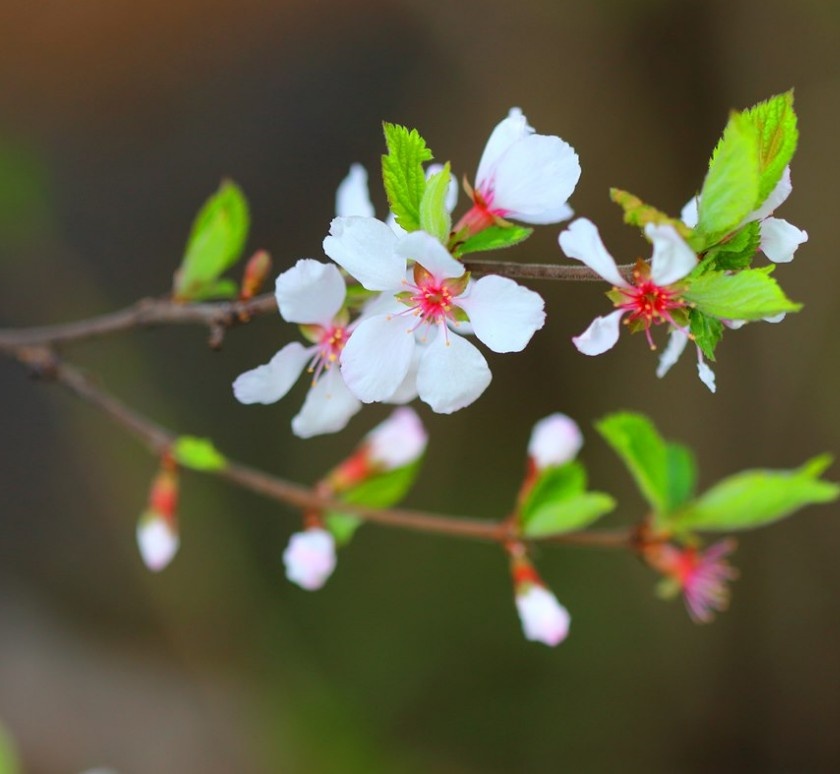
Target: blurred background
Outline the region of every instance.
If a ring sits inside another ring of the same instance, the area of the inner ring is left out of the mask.
[[[418,407],[432,434],[428,459],[408,506],[496,519],[506,514],[519,483],[532,422],[557,409],[576,417],[588,433],[584,456],[595,488],[612,491],[623,505],[605,524],[636,520],[643,506],[623,468],[590,427],[593,420],[619,407],[651,413],[666,436],[691,444],[699,454],[702,487],[744,467],[792,467],[821,450],[840,451],[837,229],[840,101],[840,4],[829,0],[629,0],[424,3],[414,0],[108,1],[0,3],[0,324],[31,325],[89,317],[167,291],[196,210],[225,175],[237,180],[251,200],[253,227],[249,247],[270,249],[279,271],[303,256],[320,257],[338,183],[355,160],[377,173],[383,119],[418,127],[438,157],[472,178],[488,132],[516,104],[540,132],[562,135],[579,151],[584,174],[571,202],[578,214],[594,218],[614,255],[630,260],[648,251],[606,194],[617,185],[674,214],[695,191],[728,113],[795,86],[802,141],[792,169],[795,193],[779,213],[811,234],[793,264],[776,272],[789,294],[807,307],[778,326],[752,325],[728,335],[719,350],[717,396],[702,387],[688,355],[662,382],[642,338],[627,339],[602,358],[582,358],[568,341],[604,309],[603,285],[534,284],[547,300],[548,323],[522,355],[488,356],[495,380],[477,405],[445,418]],[[653,574],[630,556],[579,549],[545,549],[536,557],[542,573],[573,616],[571,637],[556,650],[524,641],[513,604],[506,560],[497,547],[366,527],[341,556],[336,574],[320,593],[306,593],[284,580],[280,557],[298,514],[195,473],[182,476],[181,554],[160,576],[144,570],[133,537],[157,462],[110,421],[56,388],[31,383],[18,365],[0,361],[3,405],[0,525],[0,720],[14,740],[27,772],[52,774],[108,765],[125,774],[256,772],[820,772],[840,769],[840,521],[837,507],[816,508],[741,540],[733,607],[710,626],[693,626],[680,603],[656,600]],[[369,407],[340,435],[301,442],[289,433],[306,385],[272,407],[240,406],[229,383],[297,336],[294,328],[268,316],[230,334],[222,351],[211,352],[202,329],[157,329],[67,346],[63,353],[128,402],[178,432],[207,435],[233,457],[300,482],[313,482],[387,412]],[[545,227],[514,254],[523,261],[559,261],[558,227]]]

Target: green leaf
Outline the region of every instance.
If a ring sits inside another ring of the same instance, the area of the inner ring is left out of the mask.
[[[448,242],[451,228],[451,216],[446,206],[446,198],[449,190],[451,174],[448,161],[442,170],[428,178],[421,202],[419,222],[421,229],[435,237],[445,245]]]
[[[645,203],[641,199],[626,191],[616,188],[610,188],[610,199],[624,209],[624,222],[642,229],[650,223],[658,225],[672,225],[683,239],[690,241],[694,232],[680,220],[672,217]]]
[[[204,293],[203,297],[207,297],[206,288],[217,280],[221,274],[237,262],[242,255],[249,228],[249,215],[247,203],[239,187],[229,181],[224,181],[217,192],[205,203],[195,220],[181,265],[175,275],[174,294],[178,299],[191,300]]]
[[[760,178],[758,203],[764,202],[780,180],[785,167],[789,164],[796,149],[798,138],[797,118],[793,106],[793,89],[783,94],[775,96],[743,112],[744,117],[756,130],[759,140],[759,154]]]
[[[695,230],[704,235],[706,247],[712,246],[736,228],[759,204],[759,142],[758,131],[742,114],[733,113],[713,154],[707,176],[700,194],[698,223]]]
[[[420,210],[426,186],[426,180],[423,163],[434,158],[423,139],[416,130],[409,130],[405,127],[384,122],[383,126],[388,153],[382,157],[382,176],[390,208],[401,227],[410,232],[420,229]]]
[[[410,464],[372,477],[342,494],[341,500],[350,504],[363,505],[378,508],[387,508],[402,500],[413,484],[419,472],[422,458]],[[363,520],[352,514],[330,511],[325,516],[325,523],[339,544],[345,544],[351,539],[355,531]]]
[[[237,297],[239,292],[239,286],[236,281],[227,278],[223,278],[198,287],[190,297],[191,301],[199,301],[211,299],[231,299]]]
[[[706,492],[677,516],[674,521],[682,528],[693,530],[726,531],[749,529],[765,525],[783,518],[808,505],[833,501],[840,497],[840,487],[835,483],[821,480],[820,476],[833,460],[829,454],[812,458],[797,470],[748,470],[725,479]]]
[[[736,232],[732,237],[709,250],[707,255],[703,262],[708,269],[722,271],[735,271],[745,269],[749,267],[759,247],[761,239],[759,222],[754,221],[747,224]]]
[[[665,513],[669,510],[671,487],[669,481],[669,455],[666,443],[650,420],[642,415],[628,412],[621,412],[609,415],[596,424],[596,428],[628,467],[642,494],[658,514]]]
[[[573,461],[562,465],[549,467],[542,471],[519,510],[520,519],[523,526],[527,524],[536,512],[546,505],[576,496],[584,492],[586,488],[587,479],[585,470],[581,463]]]
[[[457,251],[458,255],[505,248],[521,243],[533,233],[533,229],[514,225],[512,226],[491,226],[475,234],[458,246]]]
[[[523,535],[534,538],[566,533],[584,528],[615,508],[615,500],[609,495],[598,492],[583,492],[555,502],[546,502],[532,512],[528,520],[524,525]]]
[[[180,436],[171,447],[171,453],[177,463],[185,467],[204,472],[213,472],[223,469],[227,463],[226,459],[215,447],[210,439],[188,436]]]
[[[683,297],[703,313],[720,319],[737,320],[756,320],[785,312],[795,312],[802,308],[801,304],[793,302],[786,296],[775,280],[770,275],[776,266],[769,266],[758,269],[747,269],[734,274],[719,272],[708,272],[694,279],[683,293]]]
[[[666,447],[668,471],[668,502],[671,510],[678,508],[694,497],[697,476],[696,463],[692,450],[682,445],[674,443],[668,443]]]
[[[725,325],[716,318],[708,316],[697,309],[691,309],[689,317],[690,332],[694,338],[694,342],[701,350],[704,356],[714,363],[715,360],[715,349],[723,335]]]
[[[20,763],[13,740],[4,726],[0,723],[0,774],[18,774],[21,770]]]

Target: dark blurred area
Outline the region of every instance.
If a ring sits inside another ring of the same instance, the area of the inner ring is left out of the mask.
[[[673,213],[697,190],[728,113],[795,86],[802,140],[793,165],[794,194],[778,214],[808,231],[811,240],[775,275],[805,310],[777,326],[755,324],[727,336],[719,351],[717,396],[704,389],[688,356],[661,382],[642,337],[627,338],[603,358],[584,359],[568,341],[606,308],[601,285],[534,284],[546,298],[549,322],[522,355],[488,356],[495,380],[478,403],[448,418],[418,408],[432,435],[428,458],[408,506],[500,519],[516,495],[531,424],[556,409],[576,417],[588,434],[584,454],[594,487],[615,493],[622,505],[606,525],[632,521],[643,506],[626,473],[591,428],[592,420],[621,407],[650,413],[666,435],[695,447],[703,486],[744,467],[794,467],[816,452],[840,450],[838,346],[840,265],[834,255],[840,173],[840,4],[826,0],[632,0],[423,3],[410,0],[99,2],[0,3],[0,325],[31,325],[89,317],[167,290],[198,206],[227,175],[243,186],[252,207],[251,249],[268,248],[280,271],[302,256],[320,257],[337,185],[355,160],[376,174],[383,119],[416,126],[457,175],[472,176],[489,130],[516,104],[540,132],[561,135],[579,152],[584,172],[571,205],[597,222],[613,254],[632,260],[646,248],[607,197],[608,186],[620,186]],[[107,765],[124,774],[255,772],[826,772],[840,770],[840,524],[837,506],[817,508],[740,540],[733,608],[710,626],[694,626],[680,605],[654,598],[654,575],[630,556],[578,549],[542,549],[540,570],[572,615],[572,636],[556,650],[523,641],[504,557],[496,547],[366,527],[342,554],[335,577],[315,595],[286,582],[279,559],[298,514],[199,474],[183,475],[180,555],[160,576],[145,571],[135,547],[135,527],[156,463],[133,438],[57,388],[32,383],[15,363],[0,361],[3,402],[0,534],[0,720],[15,740],[27,772],[51,774]],[[368,407],[341,434],[301,442],[288,429],[306,391],[303,382],[274,407],[240,406],[229,384],[297,334],[271,316],[230,334],[221,352],[209,351],[202,329],[158,329],[66,346],[63,352],[127,402],[178,432],[209,436],[229,455],[296,481],[311,482],[345,454],[387,411]],[[559,262],[558,227],[546,227],[508,257],[525,261]]]

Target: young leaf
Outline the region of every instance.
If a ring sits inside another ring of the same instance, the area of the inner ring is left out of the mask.
[[[177,463],[185,467],[204,472],[213,472],[223,469],[227,463],[226,459],[215,447],[210,439],[200,438],[192,436],[180,436],[171,447],[171,453]]]
[[[426,186],[426,180],[423,163],[434,158],[423,139],[416,130],[409,130],[405,127],[385,122],[383,126],[388,153],[382,157],[382,176],[390,208],[401,227],[410,232],[420,229],[420,210]]]
[[[446,205],[446,199],[449,188],[451,175],[448,161],[442,170],[428,178],[421,202],[419,222],[421,229],[435,237],[444,244],[448,243],[451,227],[451,217]]]
[[[688,287],[683,293],[683,297],[694,305],[703,313],[720,319],[739,320],[756,320],[785,312],[795,312],[802,308],[801,304],[793,302],[789,299],[770,275],[776,266],[769,266],[758,269],[747,269],[734,274],[712,271],[693,279]]]
[[[240,189],[231,181],[224,181],[217,192],[204,204],[195,220],[181,265],[175,275],[174,295],[181,300],[192,300],[199,296],[206,298],[208,286],[212,286],[222,273],[236,263],[242,255],[249,228],[249,215],[247,203]]]
[[[8,732],[3,725],[0,725],[0,774],[18,774],[22,771],[13,740]]]
[[[666,513],[669,509],[671,486],[669,482],[669,457],[667,445],[652,423],[645,416],[628,412],[622,412],[609,415],[596,424],[596,428],[628,467],[642,494],[658,514]]]
[[[700,196],[698,222],[696,229],[705,239],[705,246],[710,247],[736,228],[759,204],[759,140],[757,128],[741,114],[733,113],[713,154]]]
[[[724,325],[718,319],[705,314],[696,309],[691,309],[689,317],[690,332],[694,338],[695,343],[701,350],[704,356],[714,363],[715,360],[715,349],[724,332]]]
[[[785,167],[789,164],[796,149],[798,138],[797,118],[793,106],[793,90],[775,96],[743,112],[744,117],[755,129],[759,138],[759,151],[760,179],[758,203],[764,202],[780,180]]]
[[[696,464],[693,452],[687,447],[674,443],[668,443],[666,448],[667,454],[669,492],[668,499],[671,510],[678,508],[694,497],[697,475]]]
[[[834,501],[840,496],[840,487],[835,483],[822,480],[820,476],[833,460],[829,455],[823,455],[806,462],[800,469],[786,471],[770,470],[748,470],[725,479],[699,497],[674,519],[679,527],[691,530],[725,531],[749,529],[765,525],[790,515],[806,505]]]
[[[648,204],[629,192],[616,188],[610,188],[610,199],[624,209],[624,222],[642,229],[650,223],[661,225],[665,224],[673,226],[680,236],[690,243],[693,233],[692,229],[685,225],[681,220],[671,217]]]
[[[533,228],[515,226],[491,226],[475,234],[458,246],[457,251],[458,255],[505,248],[521,243],[533,233]]]
[[[745,225],[730,239],[712,248],[704,259],[704,263],[708,269],[722,271],[735,271],[749,268],[761,242],[760,226],[759,222],[754,221]]]
[[[563,465],[550,467],[544,470],[536,481],[519,509],[519,514],[522,524],[526,525],[536,512],[548,504],[559,502],[581,494],[585,491],[587,482],[585,470],[581,463],[573,461]]]
[[[616,503],[611,496],[598,492],[584,492],[553,502],[545,502],[534,510],[523,526],[523,535],[533,538],[565,533],[584,528],[615,508]]]

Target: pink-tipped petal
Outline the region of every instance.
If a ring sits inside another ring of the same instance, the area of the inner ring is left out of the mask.
[[[292,385],[296,382],[304,367],[315,351],[314,347],[305,347],[296,341],[285,346],[273,357],[269,363],[243,373],[233,382],[233,391],[237,400],[244,404],[272,404],[287,394]]]
[[[278,276],[275,285],[275,294],[281,316],[288,322],[300,324],[313,324],[328,325],[333,319],[343,305],[346,293],[345,281],[335,265],[323,263],[312,259],[300,259],[293,267]]]
[[[524,635],[528,640],[540,642],[552,647],[557,645],[567,637],[569,631],[570,619],[569,613],[549,590],[534,583],[521,593],[517,593],[515,601],[522,626]]]
[[[476,336],[493,351],[501,353],[522,351],[535,332],[543,327],[545,319],[544,302],[541,296],[510,279],[494,275],[487,275],[471,284],[468,292],[456,300],[457,305],[467,312],[470,324]]]
[[[579,218],[571,223],[566,230],[559,235],[559,243],[561,248],[568,257],[581,261],[600,276],[616,287],[629,287],[628,283],[621,275],[613,258],[606,249],[600,237],[597,227],[590,220],[583,218]]]
[[[400,407],[393,412],[390,417],[375,427],[365,438],[370,459],[386,470],[393,470],[413,463],[424,453],[428,439],[428,435],[419,417],[413,409],[406,407]]]
[[[368,185],[368,175],[366,169],[360,164],[356,163],[351,166],[348,174],[340,184],[336,193],[336,216],[341,217],[355,216],[372,217],[376,214],[370,199]]]
[[[355,328],[341,354],[341,371],[348,388],[364,403],[384,401],[389,399],[401,385],[410,368],[416,345],[414,334],[411,330],[416,318],[409,316],[396,316],[378,315],[364,320]]]
[[[658,286],[668,286],[687,276],[697,265],[698,261],[694,252],[671,225],[665,224],[660,225],[649,223],[645,228],[645,233],[652,243],[653,247],[651,266],[651,278]]]
[[[311,387],[300,411],[292,420],[292,430],[296,436],[304,439],[323,434],[338,432],[345,428],[350,419],[361,409],[362,404],[347,388],[337,366],[333,366],[322,373],[315,384]]]
[[[808,240],[808,234],[785,220],[773,217],[768,217],[760,224],[760,234],[761,238],[760,247],[768,259],[776,263],[787,263],[793,260],[795,252],[799,245]]]
[[[457,278],[464,274],[465,268],[461,262],[456,260],[440,242],[432,236],[422,231],[414,231],[401,238],[395,247],[395,253],[403,259],[412,260],[419,264],[436,278]]]
[[[539,470],[552,466],[559,466],[571,461],[576,457],[583,444],[583,436],[577,423],[567,415],[557,412],[546,417],[536,423],[532,431],[528,447],[528,453]]]
[[[619,337],[620,329],[620,321],[624,311],[618,310],[606,316],[596,317],[587,329],[580,335],[572,339],[573,343],[581,353],[591,356],[599,355],[611,349],[616,343]]]
[[[331,534],[323,529],[316,528],[293,534],[283,555],[287,578],[305,590],[316,590],[322,587],[334,571],[336,564],[335,542]]]
[[[417,386],[420,399],[427,403],[435,412],[449,414],[471,404],[481,395],[490,383],[492,378],[488,365],[478,349],[460,336],[450,332],[447,337],[439,334],[423,350],[418,371]]]
[[[400,287],[405,275],[406,262],[393,252],[398,239],[391,229],[384,223],[373,218],[353,217],[334,218],[330,227],[330,235],[324,239],[323,248],[327,255],[361,283],[367,290],[394,290]]]

